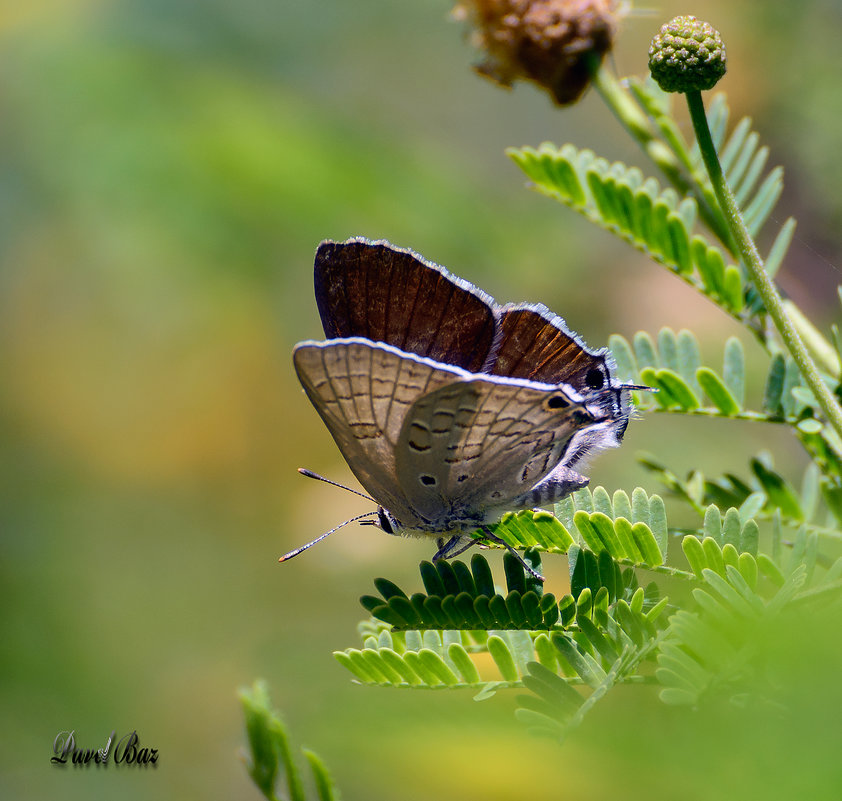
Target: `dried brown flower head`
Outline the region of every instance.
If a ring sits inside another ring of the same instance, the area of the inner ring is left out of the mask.
[[[474,27],[473,41],[485,54],[485,60],[477,66],[478,72],[509,88],[517,80],[533,81],[547,90],[559,105],[571,104],[580,97],[588,85],[593,62],[598,63],[611,47],[616,30],[620,6],[619,0],[462,0],[453,12],[458,18],[467,19]]]

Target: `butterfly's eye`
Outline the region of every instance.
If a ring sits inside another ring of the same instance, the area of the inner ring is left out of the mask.
[[[559,409],[566,408],[569,404],[568,400],[564,396],[559,394],[560,395],[554,395],[547,399],[545,402],[546,407],[550,409]]]
[[[588,387],[594,389],[599,389],[603,387],[605,383],[605,375],[599,370],[595,368],[588,371],[585,377],[585,382]]]
[[[386,514],[384,509],[380,508],[378,510],[378,522],[382,530],[387,533],[392,533],[391,528],[391,524]]]
[[[377,511],[377,521],[380,525],[380,528],[388,534],[397,534],[401,524],[388,512],[381,506]]]
[[[578,426],[584,426],[594,421],[593,416],[586,411],[581,409],[580,409],[573,412],[571,416],[574,424]]]
[[[434,476],[426,474],[422,474],[420,477],[420,482],[426,486],[433,486],[438,482]]]

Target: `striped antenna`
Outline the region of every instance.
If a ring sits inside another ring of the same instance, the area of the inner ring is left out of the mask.
[[[310,542],[291,551],[279,558],[279,562],[284,562],[289,560],[303,552],[327,537],[334,532],[350,523],[360,520],[375,513],[369,512],[354,517],[345,521],[332,529],[319,536]],[[372,521],[367,521],[371,523]]]
[[[310,542],[289,552],[280,558],[278,562],[284,562],[289,560],[321,541],[334,532],[352,522],[361,521],[365,524],[375,524],[377,512],[367,512],[347,520],[316,538]],[[337,482],[333,481],[305,468],[298,468],[299,473],[309,478],[315,479],[340,488],[376,503],[371,497]],[[363,520],[363,518],[370,518],[371,515],[375,515],[375,519]]]
[[[335,481],[326,478],[306,468],[298,468],[298,472],[302,475],[306,477],[321,481],[328,484],[335,486],[364,498],[376,504],[378,502],[369,496]]]

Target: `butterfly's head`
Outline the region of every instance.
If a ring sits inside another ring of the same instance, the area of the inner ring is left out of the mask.
[[[387,510],[380,505],[377,510],[377,517],[373,520],[367,520],[361,521],[361,525],[373,525],[382,529],[385,533],[398,536],[400,535],[400,530],[403,528],[399,521]]]

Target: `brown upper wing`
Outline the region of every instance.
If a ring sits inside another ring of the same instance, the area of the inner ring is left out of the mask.
[[[612,377],[612,367],[607,350],[590,351],[567,327],[562,318],[540,305],[519,304],[502,306],[500,321],[502,332],[491,374],[527,379],[548,384],[566,384],[585,397],[599,393],[599,404],[605,414],[609,414],[617,418],[616,433],[622,438],[630,413],[629,392],[619,387],[612,391],[606,391],[615,383]]]
[[[318,248],[315,261],[315,294],[325,333],[328,338],[364,337],[376,342],[383,342],[401,350],[475,372],[480,372],[499,335],[496,306],[491,298],[468,282],[451,275],[444,268],[427,261],[410,250],[397,248],[386,242],[373,242],[363,239],[353,239],[342,243],[326,241]]]

